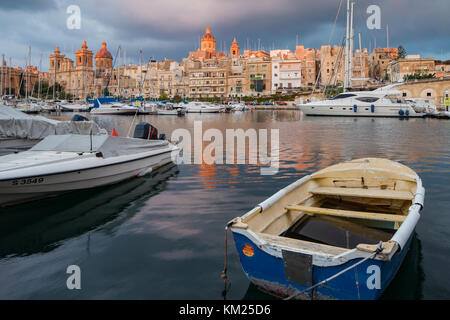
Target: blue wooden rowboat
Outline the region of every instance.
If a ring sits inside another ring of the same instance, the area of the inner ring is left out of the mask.
[[[394,277],[407,252],[423,206],[425,190],[419,177],[413,170],[399,163],[384,159],[366,158],[334,165],[298,180],[275,194],[241,217],[233,219],[228,225],[232,232],[243,269],[249,280],[262,290],[278,297],[289,299],[359,299],[370,300],[379,298]]]

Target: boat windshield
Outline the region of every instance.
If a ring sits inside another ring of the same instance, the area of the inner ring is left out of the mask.
[[[354,94],[338,94],[338,95],[332,98],[331,99],[331,100],[335,100],[347,98],[357,96]]]
[[[359,97],[355,99],[362,102],[372,103],[377,101],[380,99],[377,97]]]

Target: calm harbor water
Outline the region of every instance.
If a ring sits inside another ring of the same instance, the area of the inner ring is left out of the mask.
[[[275,176],[260,176],[260,167],[253,165],[182,165],[165,167],[144,178],[130,180],[108,187],[78,192],[9,208],[0,208],[0,299],[222,299],[224,285],[220,275],[223,267],[225,224],[234,217],[241,215],[280,189],[303,176],[338,162],[365,157],[381,157],[399,161],[418,172],[426,189],[425,205],[412,246],[398,274],[384,295],[383,299],[450,299],[450,278],[448,271],[450,260],[450,121],[427,119],[316,118],[304,116],[298,111],[257,111],[245,113],[223,114],[190,114],[182,118],[167,116],[139,116],[136,120],[131,116],[98,116],[93,119],[110,131],[115,128],[120,135],[126,135],[132,122],[148,121],[168,136],[175,128],[185,128],[192,131],[195,120],[203,120],[203,129],[216,128],[224,132],[228,128],[280,129],[280,170]],[[261,299],[270,298],[254,288],[244,276],[233,243],[230,239],[228,254],[228,276],[232,283],[226,294],[227,299]],[[75,264],[81,267],[81,290],[68,290],[66,268]],[[71,119],[72,113],[49,116],[56,119]]]

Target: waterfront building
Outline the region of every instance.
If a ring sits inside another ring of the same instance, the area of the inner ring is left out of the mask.
[[[103,42],[100,50],[96,53],[95,58],[95,71],[94,76],[95,74],[94,87],[94,96],[102,96],[105,94],[104,90],[109,83],[110,77],[112,73],[113,65],[113,58],[110,52],[108,51],[106,42]]]
[[[240,53],[240,49],[236,39],[235,37],[234,39],[231,46],[230,47],[230,56],[232,56],[236,58],[239,58]]]
[[[210,98],[217,97],[224,98],[228,95],[227,88],[227,81],[229,70],[227,67],[222,66],[217,63],[217,60],[207,61],[198,68],[193,68],[189,70],[189,91],[188,96],[192,98]]]
[[[375,48],[369,56],[370,69],[369,76],[374,79],[384,79],[386,80],[388,64],[392,61],[398,58],[398,48]]]
[[[0,96],[7,95],[12,95],[17,96],[20,92],[23,96],[27,96],[26,91],[28,91],[28,96],[37,96],[35,84],[39,81],[39,76],[40,74],[36,67],[32,66],[29,66],[24,69],[17,67],[8,66],[6,61],[7,60],[3,59],[0,68]],[[42,72],[41,75],[42,78]]]
[[[354,52],[353,56],[352,85],[353,88],[362,88],[368,85],[370,81],[370,75],[369,57],[368,52],[365,47],[362,51],[358,49]]]
[[[326,86],[337,84],[344,85],[345,71],[345,60],[344,47],[340,46],[336,46],[332,47],[328,45],[321,46],[320,55],[320,81],[321,85]]]
[[[446,61],[441,61],[437,60],[436,62],[435,60],[435,68],[436,76],[437,78],[444,77],[449,77],[450,75],[450,60]]]
[[[303,87],[314,87],[317,81],[318,73],[320,66],[320,51],[314,48],[305,49],[304,46],[296,46],[295,55],[297,59],[301,61],[301,77],[302,75],[301,82]]]
[[[200,48],[197,49],[197,51],[190,52],[189,55],[190,59],[198,61],[202,61],[208,59],[217,58],[219,59],[227,56],[225,53],[216,51],[216,38],[212,35],[210,27],[207,27],[205,33],[202,37],[200,43]]]
[[[270,58],[270,54],[262,50],[253,51],[249,50],[244,50],[244,58],[248,59],[251,58]]]
[[[399,59],[392,61],[388,64],[387,71],[390,80],[393,82],[403,81],[405,78],[405,76],[417,74],[426,75],[426,74],[435,73],[435,62],[433,58],[421,58],[420,55],[408,55],[403,59]]]
[[[444,106],[444,98],[448,97],[450,92],[450,77],[442,77],[436,79],[420,80],[408,81],[394,88],[402,91],[401,97],[406,99],[407,98],[415,98],[434,99],[435,105],[438,106]]]
[[[51,86],[56,82],[60,84],[64,89],[64,91],[78,98],[84,98],[94,93],[95,86],[94,83],[93,52],[87,48],[86,41],[83,41],[81,49],[75,51],[75,62],[62,54],[58,46],[55,47],[54,53],[49,55],[49,71],[47,80]]]
[[[299,90],[302,84],[301,77],[302,79],[301,70],[301,61],[295,58],[295,54],[286,54],[288,55],[277,56],[273,56],[271,60],[272,73],[272,77],[271,82],[272,87],[271,89],[273,93],[287,93],[293,90]],[[288,59],[293,57],[295,59]]]
[[[245,91],[248,92],[250,96],[256,96],[267,95],[271,94],[272,84],[272,69],[271,60],[269,54],[265,55],[261,55],[262,51],[258,51],[258,56],[253,55],[248,58],[246,63],[247,67],[246,69],[247,77],[246,86],[247,86]]]
[[[229,71],[227,79],[227,87],[228,97],[237,98],[245,96],[249,94],[246,90],[247,86],[246,61],[245,59],[231,55],[229,67]]]

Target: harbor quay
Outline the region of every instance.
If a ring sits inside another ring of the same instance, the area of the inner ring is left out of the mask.
[[[38,66],[28,65],[24,68],[11,65],[12,58],[3,56],[1,67],[1,96],[83,100],[108,94],[126,99],[141,97],[145,99],[178,100],[188,99],[220,102],[237,101],[262,103],[293,102],[299,99],[309,101],[314,97],[328,95],[338,92],[340,85],[345,79],[343,46],[323,46],[319,49],[296,45],[294,52],[288,49],[260,50],[242,50],[235,37],[227,53],[216,49],[216,40],[209,26],[201,39],[199,48],[180,61],[166,58],[162,61],[151,60],[141,64],[129,64],[120,45],[115,56],[110,52],[106,42],[102,42],[100,49],[95,53],[88,48],[87,41],[83,41],[81,48],[73,52],[62,53],[59,45],[48,57],[48,72]],[[447,105],[450,76],[450,62],[428,58],[423,58],[419,55],[399,55],[398,48],[376,48],[371,52],[357,49],[352,55],[352,78],[365,80],[352,81],[351,90],[372,90],[402,80],[406,80],[398,86],[401,98],[419,98],[432,100],[439,109]],[[68,57],[74,55],[74,60]]]

